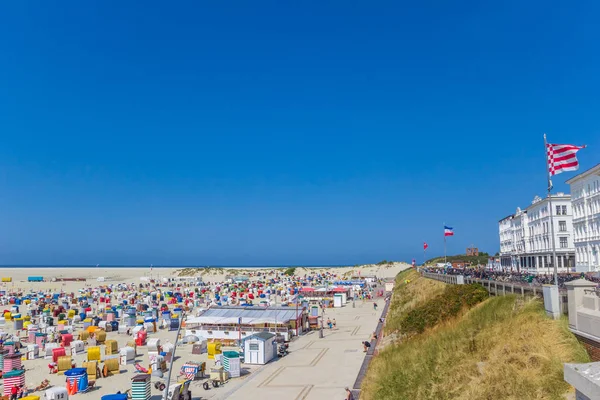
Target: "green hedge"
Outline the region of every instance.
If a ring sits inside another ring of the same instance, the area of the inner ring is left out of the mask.
[[[465,308],[470,308],[488,298],[488,292],[484,287],[478,284],[471,284],[469,285],[451,285],[447,287],[441,295],[435,297],[430,300],[406,313],[402,318],[400,325],[400,332],[407,335],[411,335],[421,333],[427,329],[458,315]]]

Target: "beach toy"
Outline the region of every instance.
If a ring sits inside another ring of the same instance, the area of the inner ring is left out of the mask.
[[[87,357],[87,361],[100,361],[101,359],[100,347],[98,346],[91,346],[93,347],[88,347]]]

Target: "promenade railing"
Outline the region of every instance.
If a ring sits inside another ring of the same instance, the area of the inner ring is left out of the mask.
[[[533,296],[543,298],[543,289],[541,285],[510,282],[474,278],[469,276],[441,274],[426,272],[421,272],[422,276],[450,284],[457,284],[461,280],[466,284],[477,283],[485,287],[491,295],[498,296],[502,296],[512,294],[523,296]],[[567,315],[568,311],[568,297],[566,289],[559,289],[559,300],[562,313]]]

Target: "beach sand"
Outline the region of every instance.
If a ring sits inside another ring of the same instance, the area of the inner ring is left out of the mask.
[[[0,284],[0,290],[29,292],[30,290],[41,291],[51,290],[55,292],[76,292],[80,289],[118,283],[140,283],[140,276],[157,279],[178,277],[179,268],[154,268],[154,270],[137,268],[95,268],[77,269],[73,268],[31,269],[0,268],[0,277],[11,277],[13,282]],[[354,267],[319,268],[296,268],[295,275],[300,277],[315,272],[330,272],[346,278],[359,274],[363,276],[375,275],[380,278],[391,278],[408,266],[404,264],[396,263],[388,265],[370,265]],[[74,396],[83,399],[100,399],[102,395],[125,391],[131,388],[131,378],[137,374],[133,365],[121,366],[122,373],[106,378],[101,378],[96,381],[96,389],[91,392]],[[31,388],[40,384],[43,379],[49,379],[53,386],[65,386],[65,376],[48,373],[48,365],[52,360],[40,358],[23,361],[26,371],[26,387]],[[193,398],[214,399],[223,397],[224,393],[232,393],[265,366],[251,366],[243,364],[243,368],[249,373],[242,377],[230,380],[224,388],[205,391],[201,388],[202,381],[197,381],[191,384]],[[196,276],[201,276],[205,282],[223,281],[227,275],[255,274],[259,271],[268,272],[274,268],[259,269],[255,268],[237,269],[230,269],[210,268],[212,269],[194,271]],[[213,365],[213,361],[207,359],[207,354],[191,355],[192,345],[180,345],[176,351],[176,359],[172,373],[171,383],[176,382],[182,365],[187,361],[206,361],[208,368]],[[162,345],[168,341],[175,343],[176,331],[160,330],[156,333],[150,334],[148,338],[160,338]],[[109,332],[106,339],[115,339],[121,348],[134,338],[125,334]],[[146,347],[140,347],[138,351],[137,361],[145,367],[149,364]],[[86,352],[72,356],[79,368],[86,359]],[[53,282],[52,278],[86,278],[86,281]],[[44,276],[45,282],[27,282],[27,276]],[[8,322],[1,330],[13,333],[12,322]],[[160,392],[152,386],[152,399],[160,399]],[[98,277],[104,277],[104,282],[97,282]],[[33,394],[43,396],[42,391]],[[152,377],[153,382],[160,379]],[[22,338],[27,333],[21,333]],[[251,280],[258,279],[252,276]]]

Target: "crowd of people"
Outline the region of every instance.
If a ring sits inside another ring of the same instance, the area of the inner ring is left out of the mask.
[[[541,286],[545,284],[555,284],[554,274],[532,274],[528,272],[510,270],[500,271],[481,268],[446,268],[424,267],[420,270],[424,272],[451,275],[463,275],[463,276],[477,279],[512,283],[530,286]],[[589,281],[594,282],[600,285],[600,278],[593,273],[558,273],[558,283],[560,288],[565,288],[565,283],[571,281],[578,279],[585,279]]]

